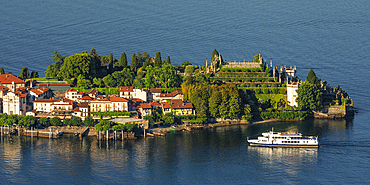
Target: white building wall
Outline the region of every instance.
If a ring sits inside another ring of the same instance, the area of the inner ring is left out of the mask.
[[[288,84],[287,87],[287,97],[288,105],[293,106],[298,106],[297,101],[296,103],[296,99],[298,95],[296,91],[296,89],[297,91],[299,86],[298,83],[291,83],[293,84]]]

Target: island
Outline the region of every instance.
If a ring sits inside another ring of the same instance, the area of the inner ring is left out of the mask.
[[[318,78],[312,69],[308,74],[305,81],[296,76],[297,67],[274,66],[272,60],[268,61],[258,52],[251,61],[224,61],[222,56],[215,48],[209,61],[205,59],[205,65],[193,65],[187,60],[177,67],[171,64],[170,55],[163,61],[159,51],[153,59],[147,52],[133,54],[129,66],[126,54],[122,53],[119,60],[115,59],[112,54],[108,56],[99,56],[93,47],[89,53],[86,51],[66,57],[54,51],[52,64],[48,66],[44,78],[39,78],[38,72],[32,71],[30,76],[28,67],[23,67],[19,76],[9,73],[5,74],[4,68],[0,68],[0,118],[1,134],[14,134],[41,137],[57,138],[63,133],[74,133],[81,138],[85,135],[96,136],[99,140],[108,139],[133,139],[144,136],[158,135],[181,129],[191,130],[197,128],[207,128],[232,124],[253,124],[269,121],[293,121],[317,118],[335,119],[354,115],[352,98],[340,87],[332,87],[325,81]]]

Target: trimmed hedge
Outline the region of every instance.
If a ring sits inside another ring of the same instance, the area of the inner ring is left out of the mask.
[[[265,120],[269,119],[273,119],[285,120],[294,119],[299,120],[303,120],[309,116],[310,116],[311,112],[307,111],[297,111],[299,112],[287,111],[281,112],[277,111],[274,111],[270,112],[261,112],[260,117]]]

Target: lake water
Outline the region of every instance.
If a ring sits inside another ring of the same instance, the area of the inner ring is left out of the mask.
[[[56,140],[21,138],[15,137],[11,142],[8,137],[1,138],[0,153],[1,183],[8,184],[12,183],[39,184],[62,183],[104,184],[108,183],[169,184],[264,184],[268,183],[291,184],[327,184],[370,183],[370,163],[369,114],[370,44],[370,4],[367,0],[337,1],[326,0],[296,1],[254,1],[218,0],[210,1],[142,0],[72,1],[68,0],[52,1],[28,0],[1,1],[0,12],[0,67],[17,75],[22,67],[38,71],[41,77],[51,61],[52,52],[57,51],[67,56],[94,48],[100,56],[112,53],[117,60],[122,52],[126,52],[130,62],[132,53],[147,52],[152,56],[159,50],[164,60],[168,54],[173,64],[177,65],[187,60],[196,65],[205,65],[206,58],[210,59],[213,49],[217,49],[227,61],[251,60],[259,52],[268,60],[272,59],[275,65],[296,65],[299,77],[304,80],[309,70],[313,68],[317,76],[333,86],[340,85],[353,99],[358,112],[353,120],[319,120],[303,122],[275,123],[247,126],[233,126],[189,133],[175,133],[165,137],[134,141],[98,143],[95,138],[85,138],[82,143],[73,137]],[[256,137],[273,126],[278,131],[296,130],[308,135],[318,135],[321,145],[319,149],[289,149],[249,148],[245,139],[249,136]]]

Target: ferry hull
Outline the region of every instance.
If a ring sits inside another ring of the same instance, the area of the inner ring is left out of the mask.
[[[301,145],[303,144],[299,145],[283,144],[273,144],[261,143],[257,143],[249,142],[250,146],[256,146],[271,147],[319,147],[319,145]]]

